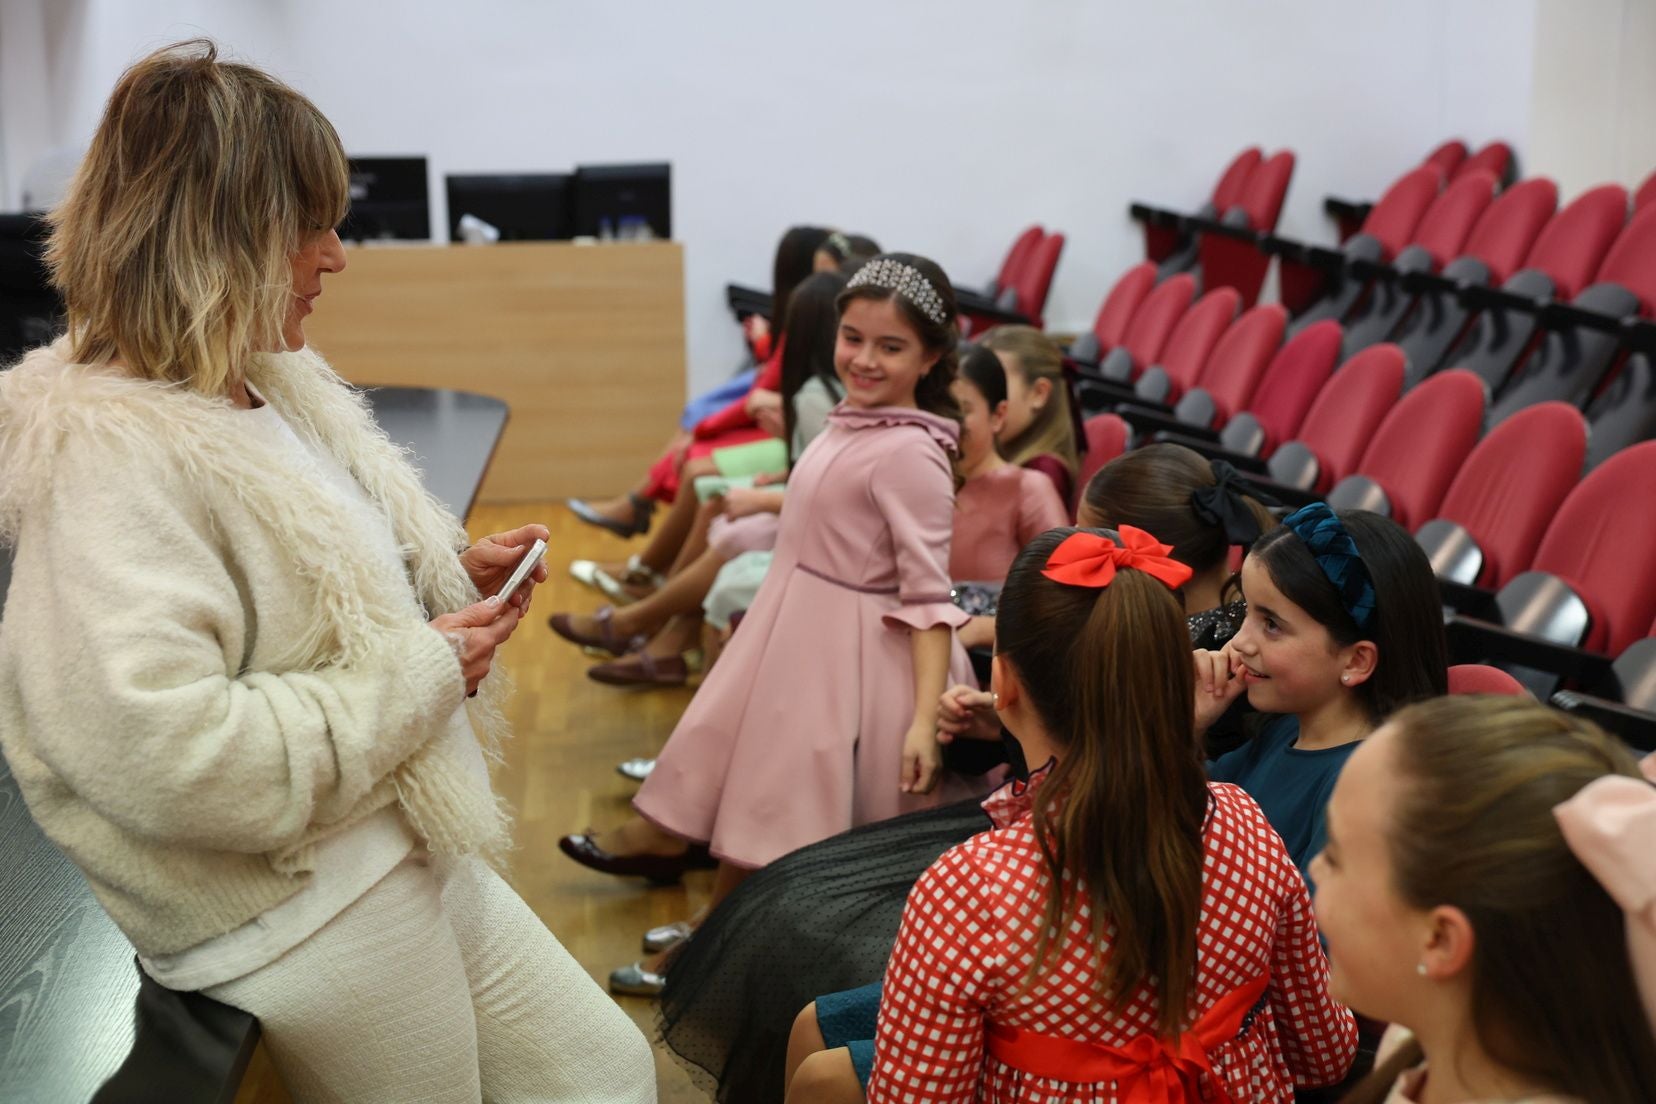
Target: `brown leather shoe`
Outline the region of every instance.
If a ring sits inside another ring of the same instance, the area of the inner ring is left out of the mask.
[[[605,605],[594,612],[593,617],[597,623],[597,632],[590,634],[577,631],[574,627],[572,613],[554,613],[549,618],[549,626],[557,635],[577,645],[599,649],[617,657],[641,650],[648,639],[641,634],[626,638],[616,632],[613,624],[614,610],[613,606]]]
[[[704,845],[692,845],[680,855],[648,855],[616,856],[596,845],[590,834],[571,834],[560,838],[558,846],[563,853],[580,864],[594,870],[611,875],[644,877],[652,883],[665,885],[676,883],[685,871],[706,868],[712,861]]]
[[[682,656],[657,657],[641,651],[626,657],[596,665],[587,671],[587,678],[602,684],[621,687],[671,687],[682,686],[688,681],[689,673],[688,665]]]

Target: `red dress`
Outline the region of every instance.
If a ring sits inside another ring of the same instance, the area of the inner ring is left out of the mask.
[[[689,460],[709,456],[716,449],[750,443],[768,438],[771,434],[758,426],[745,407],[753,392],[759,390],[780,391],[782,372],[781,363],[782,343],[778,343],[775,352],[763,365],[746,395],[698,422],[692,430],[693,440],[685,450],[668,450],[651,466],[643,493],[648,498],[667,503],[675,500],[681,481],[683,463]]]
[[[868,1099],[872,1104],[987,1101],[1097,1102],[1292,1101],[1294,1088],[1334,1083],[1346,1074],[1355,1053],[1358,1034],[1352,1013],[1327,996],[1328,971],[1304,882],[1254,801],[1236,786],[1214,783],[1204,830],[1204,899],[1199,921],[1193,1023],[1181,1050],[1168,1051],[1156,1038],[1157,1002],[1153,990],[1143,986],[1119,1012],[1101,1008],[1086,909],[1048,971],[1027,990],[1023,985],[1035,948],[1049,886],[1026,804],[988,810],[999,827],[946,851],[911,891],[884,983]]]

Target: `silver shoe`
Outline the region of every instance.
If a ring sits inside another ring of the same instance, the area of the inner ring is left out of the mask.
[[[569,566],[569,573],[577,581],[608,596],[617,607],[631,604],[638,600],[616,581],[614,577],[602,570],[597,561],[589,560],[573,560]]]
[[[651,954],[659,953],[679,944],[690,937],[694,930],[688,922],[680,921],[652,928],[644,934],[642,944],[644,952]]]
[[[664,988],[666,979],[664,975],[646,970],[640,961],[629,965],[615,969],[609,975],[609,989],[612,994],[651,997],[658,996]]]
[[[631,780],[641,782],[648,778],[654,767],[656,762],[654,758],[633,758],[618,764],[616,769],[619,774]]]

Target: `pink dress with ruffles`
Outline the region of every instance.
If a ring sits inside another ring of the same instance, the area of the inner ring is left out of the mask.
[[[687,709],[633,804],[644,817],[677,836],[709,843],[715,856],[744,867],[758,868],[791,851],[848,829],[966,795],[958,782],[917,797],[899,791],[902,743],[915,711],[910,631],[965,624],[967,616],[951,603],[948,569],[955,488],[948,455],[955,450],[959,430],[953,421],[910,408],[855,408],[842,403],[793,469],[772,566],[743,622]],[[973,682],[969,660],[957,642],[953,644],[948,682]]]

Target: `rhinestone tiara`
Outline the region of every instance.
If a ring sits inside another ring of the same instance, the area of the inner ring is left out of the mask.
[[[848,289],[867,285],[891,290],[915,306],[929,319],[940,326],[948,325],[948,312],[943,300],[935,288],[917,268],[889,258],[878,258],[867,263],[852,276],[847,285]]]

